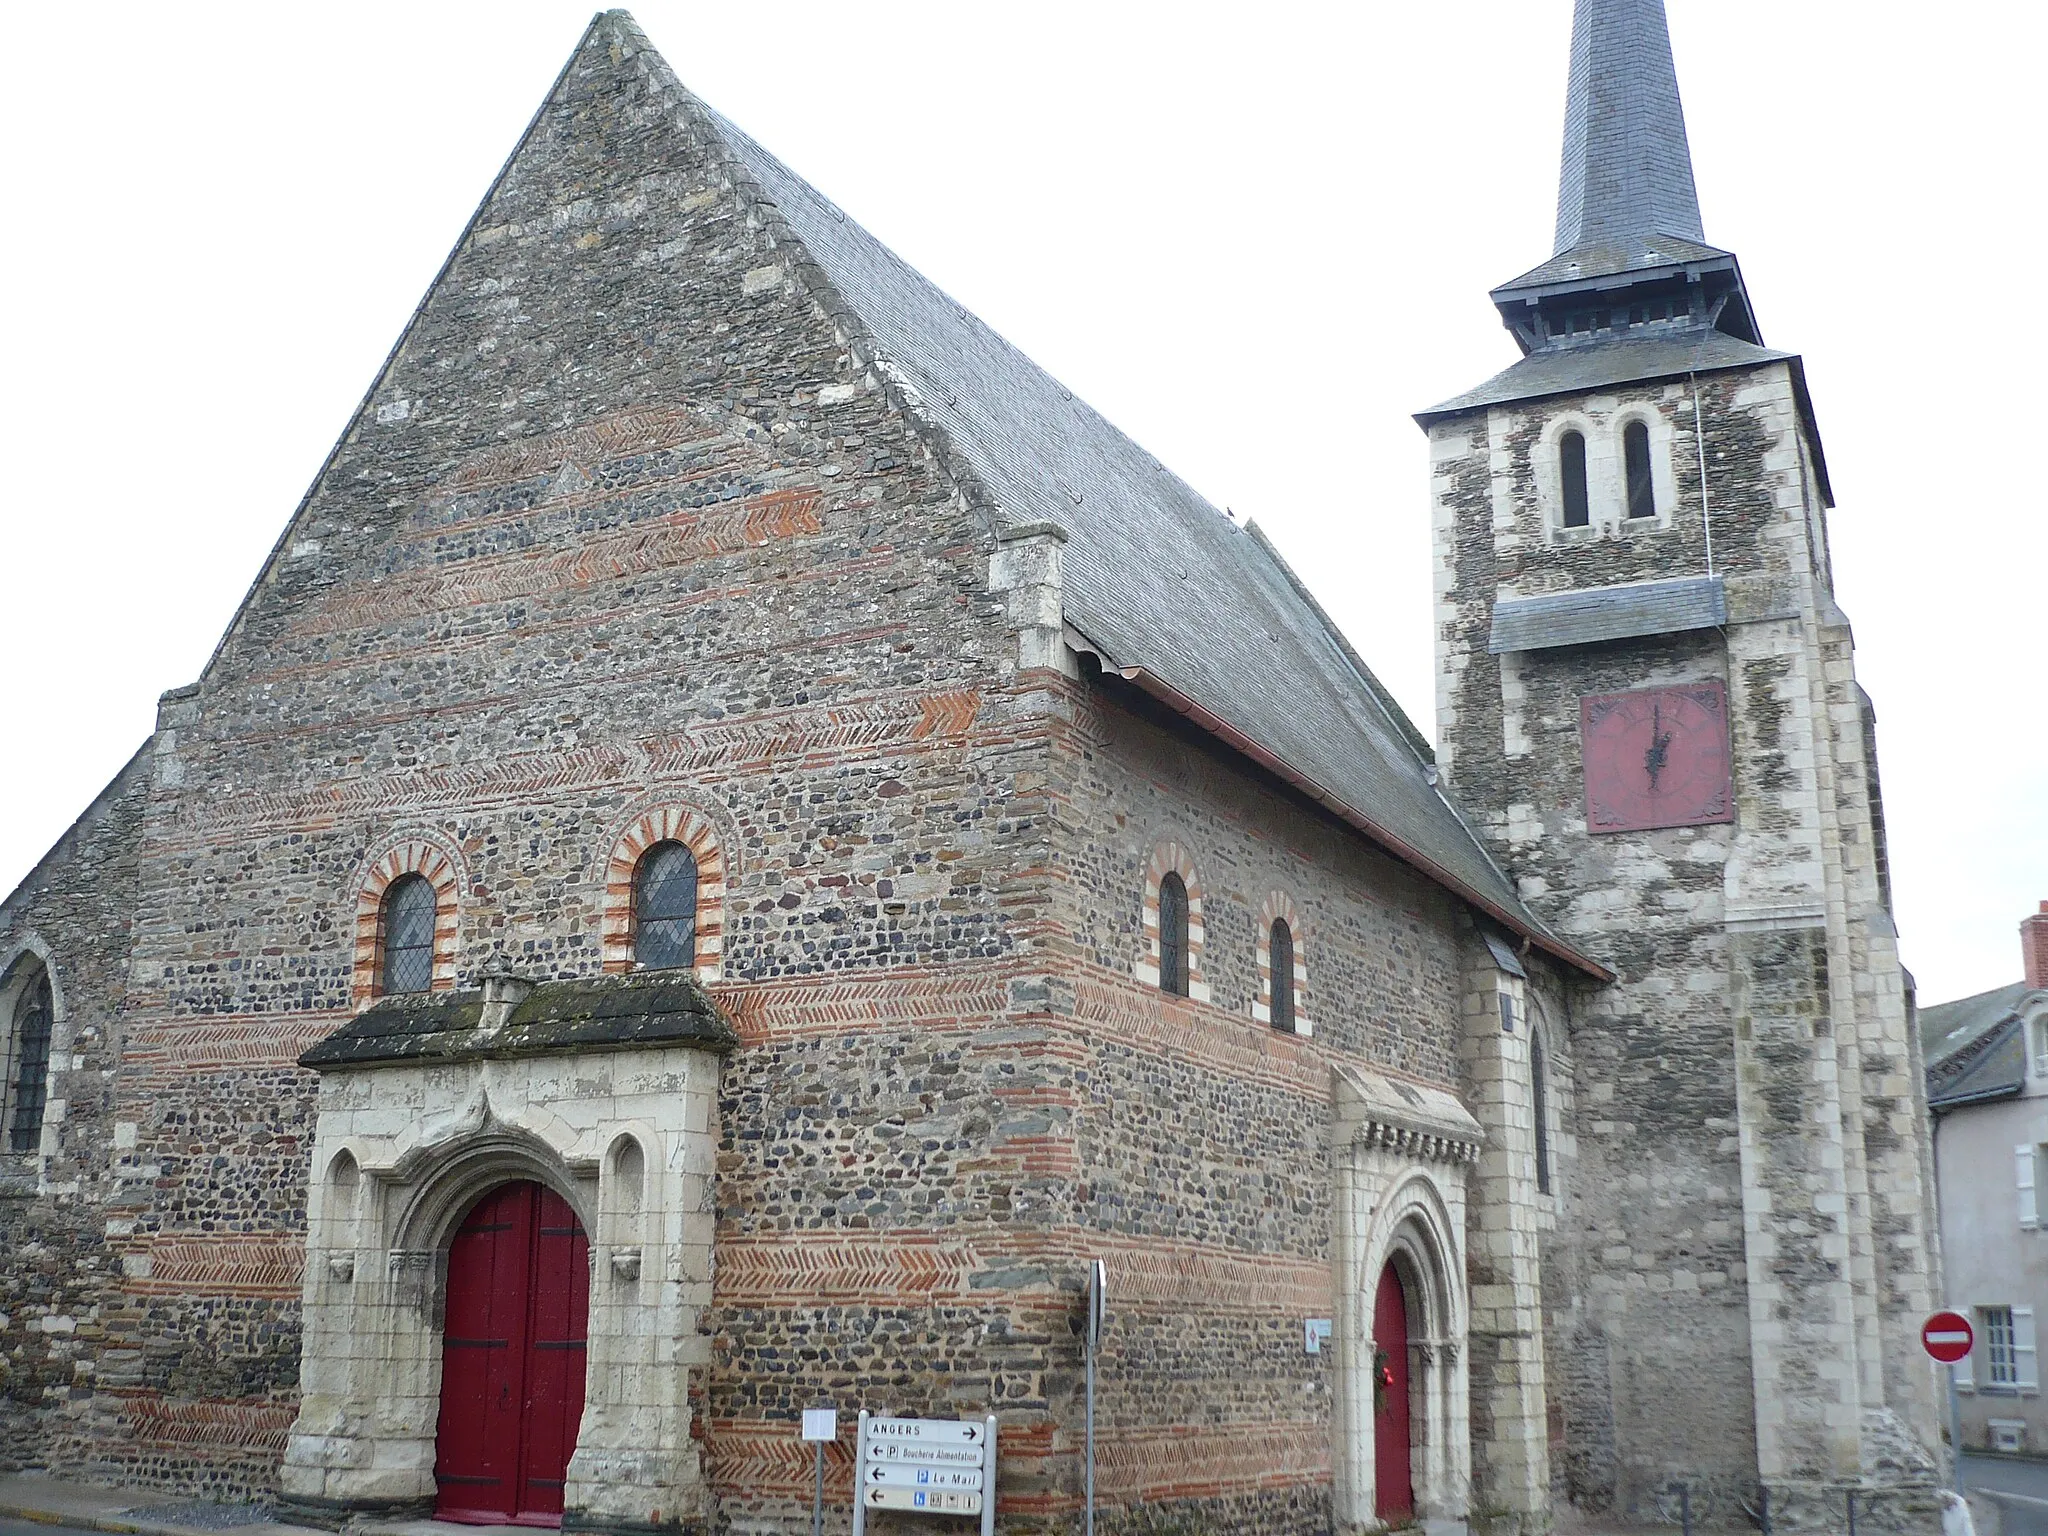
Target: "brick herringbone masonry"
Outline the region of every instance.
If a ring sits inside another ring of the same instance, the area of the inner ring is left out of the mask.
[[[1659,0],[1578,0],[1561,249],[1495,297],[1525,360],[1423,418],[1433,448],[1441,760],[1260,532],[1221,514],[681,86],[623,12],[595,19],[195,682],[166,692],[149,742],[0,909],[0,1018],[9,1046],[0,1176],[0,1460],[173,1493],[263,1499],[316,1526],[457,1510],[634,1535],[808,1531],[811,1459],[796,1430],[807,1406],[999,1420],[998,1530],[1073,1533],[1084,1525],[1082,1278],[1099,1258],[1109,1280],[1094,1480],[1104,1532],[1358,1533],[1416,1518],[1537,1536],[1567,1510],[1656,1521],[1682,1482],[1703,1525],[1738,1529],[1766,1497],[1782,1530],[1825,1528],[1853,1488],[1868,1529],[1934,1528],[1934,1410],[1908,1334],[1935,1292],[1920,1077],[1890,914],[1871,724],[1826,560],[1827,474],[1798,359],[1761,345],[1733,257],[1702,243]],[[1595,741],[1583,702],[1642,697],[1644,737]],[[828,1531],[848,1529],[855,1470],[844,1438],[827,1457]]]

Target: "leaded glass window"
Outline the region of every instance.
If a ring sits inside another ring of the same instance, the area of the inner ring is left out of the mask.
[[[52,991],[47,973],[26,991],[17,1009],[14,1034],[17,1063],[10,1145],[14,1152],[35,1152],[39,1146],[46,1097],[52,1026]]]
[[[1274,1029],[1290,1032],[1295,1030],[1294,965],[1294,946],[1290,927],[1284,919],[1277,919],[1271,925],[1269,947],[1269,965],[1271,994],[1270,1017]]]
[[[685,968],[695,964],[695,927],[698,893],[698,868],[692,853],[679,842],[667,841],[654,845],[642,858],[636,872],[634,911],[635,921],[635,957],[641,966],[652,969]]]
[[[1624,454],[1628,517],[1645,518],[1654,516],[1656,512],[1652,475],[1648,427],[1641,421],[1631,421],[1624,430]]]
[[[1163,991],[1179,996],[1188,996],[1188,954],[1189,900],[1185,885],[1179,874],[1170,872],[1160,879],[1158,897],[1159,913],[1160,985]]]
[[[1547,1120],[1547,1066],[1541,1034],[1531,1034],[1531,1051],[1532,1104],[1535,1138],[1535,1175],[1538,1192],[1548,1194],[1551,1190],[1551,1175]]]
[[[430,991],[432,982],[437,902],[432,884],[420,874],[407,874],[393,883],[384,895],[382,933],[382,992],[387,995]]]

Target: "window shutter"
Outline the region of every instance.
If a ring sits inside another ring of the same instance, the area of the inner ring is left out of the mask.
[[[2036,1147],[2030,1143],[2016,1146],[2016,1177],[2019,1223],[2024,1227],[2035,1227],[2038,1222],[2038,1203],[2036,1185]]]
[[[2016,1306],[2012,1308],[2014,1352],[2016,1371],[2016,1385],[2022,1392],[2035,1392],[2039,1390],[2039,1383],[2035,1331],[2034,1312],[2032,1306]]]

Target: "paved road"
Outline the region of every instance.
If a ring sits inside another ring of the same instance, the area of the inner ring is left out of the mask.
[[[2048,1536],[2048,1462],[1999,1456],[1964,1455],[1964,1482],[1970,1491],[2002,1491],[2042,1502],[2036,1505],[2001,1501],[2005,1536]]]
[[[67,1526],[0,1520],[0,1536],[97,1536],[97,1533],[86,1532]]]

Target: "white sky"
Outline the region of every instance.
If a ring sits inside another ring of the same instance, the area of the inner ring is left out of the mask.
[[[1221,505],[1265,525],[1425,730],[1432,725],[1425,441],[1408,414],[1489,377],[1516,355],[1484,293],[1549,254],[1570,0],[1437,0],[1423,5],[810,3],[758,6],[643,0],[635,15],[688,84]],[[156,694],[194,679],[327,450],[589,18],[580,0],[351,0],[350,5],[20,5],[0,14],[0,55],[15,62],[0,110],[8,367],[0,377],[0,643],[8,705],[0,741],[0,891],[20,879],[151,729]],[[2035,350],[2044,177],[2036,68],[2048,51],[2048,7],[1977,0],[1941,7],[1795,0],[1669,0],[1708,239],[1738,252],[1768,342],[1805,353],[1840,505],[1832,520],[1839,598],[1856,623],[1861,679],[1876,699],[1901,929],[1926,1002],[2018,979],[2017,921],[2048,895],[2048,559]]]

